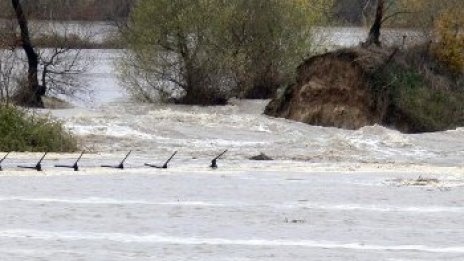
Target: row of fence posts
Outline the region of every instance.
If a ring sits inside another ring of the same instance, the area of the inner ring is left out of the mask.
[[[42,163],[48,153],[46,152],[35,165],[18,165],[17,168],[28,169],[33,169],[39,172],[43,170]],[[75,171],[80,171],[79,163],[86,151],[83,151],[72,165],[64,165],[58,164],[53,167],[60,168],[67,168],[72,169]],[[152,168],[163,169],[167,169],[168,165],[171,161],[176,155],[178,151],[175,151],[162,165],[158,165],[150,163],[145,163],[144,166]],[[101,165],[102,168],[122,169],[121,170],[125,169],[125,163],[133,151],[129,151],[118,165]],[[211,160],[210,168],[214,169],[218,169],[217,161],[229,150],[225,150],[225,151],[221,153]],[[2,165],[7,158],[10,154],[9,151],[0,161],[0,171],[4,171]]]

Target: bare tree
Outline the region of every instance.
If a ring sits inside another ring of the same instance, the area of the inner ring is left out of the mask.
[[[380,38],[381,32],[381,28],[384,21],[383,19],[384,15],[385,1],[383,0],[378,0],[375,19],[373,25],[371,26],[367,40],[363,43],[363,46],[366,47],[370,46],[373,44],[377,46],[381,46]]]
[[[81,56],[81,50],[73,50],[57,48],[53,48],[52,50],[48,50],[40,55],[40,65],[41,63],[40,79],[41,85],[45,87],[50,93],[57,94],[61,94],[71,96],[81,89],[80,87],[82,82],[80,75],[87,69],[85,64],[83,64],[83,59]]]
[[[409,15],[413,13],[408,6],[410,5],[408,2],[395,0],[388,1],[382,0],[377,0],[375,17],[372,25],[370,28],[368,36],[365,42],[362,43],[362,46],[367,47],[372,45],[381,46],[381,42],[380,40],[382,27],[387,21],[400,15]],[[363,9],[363,17],[367,25],[367,15],[369,8],[373,1],[374,0],[367,0],[367,1]]]
[[[86,30],[84,25],[78,32],[74,32],[72,26],[65,22],[59,22],[49,21],[47,25],[47,34],[40,36],[45,38],[48,43],[43,43],[45,48],[38,50],[39,60],[39,79],[40,83],[47,91],[51,95],[61,94],[69,96],[73,96],[76,92],[84,90],[83,86],[85,82],[85,78],[80,76],[87,71],[92,60],[91,56],[84,53],[82,47],[78,42],[90,43],[93,34],[90,30]],[[45,31],[39,29],[36,31]]]
[[[24,92],[18,98],[18,103],[29,106],[34,107],[43,107],[42,96],[45,95],[46,89],[42,86],[39,85],[38,78],[38,68],[39,58],[33,46],[29,35],[29,31],[28,22],[23,10],[22,6],[19,0],[12,0],[12,5],[15,12],[16,18],[20,28],[21,36],[21,44],[26,54],[28,62],[28,84],[27,89],[23,90]]]
[[[71,22],[50,20],[28,24],[23,8],[27,8],[31,17],[35,16],[30,6],[24,6],[25,2],[18,1],[18,11],[10,14],[0,25],[0,100],[7,102],[13,101],[21,105],[33,107],[43,107],[42,97],[46,94],[72,96],[79,92],[86,92],[85,87],[86,78],[81,75],[90,67],[92,56],[85,54],[81,48],[86,48],[91,41],[93,34],[89,25],[77,25]],[[21,35],[17,36],[18,17],[24,18],[20,24]],[[20,74],[28,69],[27,78]],[[26,46],[27,53],[17,48]],[[36,89],[31,88],[36,85]]]
[[[18,66],[22,66],[16,62],[18,58],[17,56],[16,47],[19,44],[16,42],[15,27],[16,26],[11,20],[4,20],[0,25],[0,103],[4,103],[8,104],[11,100],[11,94],[14,93],[15,88],[15,84],[17,77],[17,73],[19,70]]]
[[[13,90],[12,86],[15,79],[15,76],[17,64],[13,61],[16,60],[15,52],[7,49],[2,49],[0,52],[0,103],[10,104],[11,93]]]

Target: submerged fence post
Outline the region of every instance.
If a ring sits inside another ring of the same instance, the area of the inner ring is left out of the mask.
[[[81,159],[83,156],[85,152],[86,151],[82,151],[82,152],[78,158],[73,165],[55,165],[55,167],[60,168],[70,168],[75,170],[73,171],[79,171],[79,167],[78,164]]]
[[[45,152],[44,154],[35,166],[24,166],[18,165],[19,168],[30,169],[34,169],[40,172],[40,171],[44,170],[42,168],[42,164],[41,164],[44,159],[48,153],[49,152]]]
[[[221,157],[226,153],[229,151],[227,150],[226,150],[220,154],[211,161],[211,163],[210,167],[214,169],[217,169],[218,168],[217,161]]]
[[[123,169],[124,169],[124,164],[127,159],[132,152],[133,151],[129,151],[125,157],[119,164],[119,165],[114,166],[108,165],[101,165],[101,167],[106,168]]]
[[[6,158],[7,158],[10,153],[11,152],[7,152],[5,156],[0,160],[0,171],[3,171],[3,167],[1,165]]]
[[[175,151],[167,161],[161,166],[156,165],[147,163],[145,163],[145,166],[154,168],[163,169],[167,169],[168,167],[169,162],[172,160],[177,153],[177,151]]]

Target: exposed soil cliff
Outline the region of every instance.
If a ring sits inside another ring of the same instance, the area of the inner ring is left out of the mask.
[[[353,48],[340,50],[312,57],[299,66],[295,83],[290,86],[267,106],[265,113],[272,116],[281,117],[314,125],[338,127],[348,129],[357,129],[368,125],[379,124],[398,129],[404,132],[416,132],[433,131],[455,127],[462,120],[463,110],[461,101],[457,108],[451,108],[443,110],[442,106],[447,106],[446,101],[435,105],[437,96],[446,96],[443,90],[433,90],[428,87],[429,80],[417,71],[412,59],[409,54],[398,50]],[[453,117],[451,121],[437,122],[435,118],[441,118],[446,115]],[[450,91],[448,87],[452,85],[450,80],[446,92]],[[427,106],[432,105],[438,108]]]

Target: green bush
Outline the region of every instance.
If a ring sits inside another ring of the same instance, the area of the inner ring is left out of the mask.
[[[420,70],[416,68],[406,68],[398,63],[394,63],[386,69],[381,78],[377,78],[375,82],[375,88],[379,88],[383,86],[388,86],[387,91],[379,95],[388,95],[389,107],[394,117],[400,117],[395,120],[406,124],[408,132],[422,132],[437,131],[447,129],[451,129],[464,124],[464,91],[454,88],[436,88],[428,81]]]
[[[33,115],[29,115],[21,109],[11,106],[0,105],[0,151],[29,151],[34,152],[38,151],[57,152],[68,152],[77,150],[77,144],[75,139],[65,130],[60,122],[53,121],[47,117]]]
[[[278,88],[294,80],[295,68],[308,56],[314,51],[312,27],[323,20],[323,11],[325,7],[330,5],[329,1],[322,2],[313,0],[293,0],[288,1],[274,0],[235,0],[228,3],[228,16],[225,20],[225,33],[221,34],[224,38],[222,42],[232,51],[230,55],[234,75],[237,80],[237,96],[241,98],[266,99],[273,97]]]
[[[207,1],[197,0],[186,1],[160,0],[140,0],[131,14],[131,22],[123,35],[129,50],[119,63],[119,78],[131,93],[146,100],[172,100],[178,103],[208,105],[223,104],[232,96],[243,98],[270,98],[280,86],[293,79],[296,66],[308,55],[312,52],[312,27],[323,19],[323,11],[332,1],[308,0],[283,1],[279,0],[232,0],[228,1],[216,0]]]
[[[438,19],[435,26],[435,30],[438,36],[439,40],[438,42],[434,43],[433,52],[438,60],[449,68],[454,74],[460,74],[464,72],[464,36],[461,31],[464,30],[464,18],[462,15],[462,11],[454,10],[450,9],[443,13]]]
[[[409,119],[414,119],[414,123],[412,126],[419,131],[436,131],[454,128],[463,124],[463,107],[464,93],[455,93],[439,90],[435,90],[423,87],[418,88],[402,89],[397,92],[397,97],[395,100],[396,106],[401,109],[401,111],[407,115]]]
[[[221,7],[217,1],[202,1],[198,0],[186,1],[158,0],[143,0],[138,3],[132,14],[132,22],[123,37],[127,40],[129,51],[120,61],[120,80],[131,89],[131,93],[138,93],[145,97],[156,96],[174,100],[179,103],[207,105],[222,104],[228,99],[227,90],[231,77],[226,68],[222,53],[216,48],[218,44],[213,40],[215,32],[219,25]],[[170,95],[177,92],[184,95]]]

